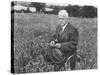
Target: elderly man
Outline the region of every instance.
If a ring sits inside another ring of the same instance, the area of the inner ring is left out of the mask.
[[[71,57],[69,56],[74,55],[74,57],[71,58],[70,62],[70,66],[71,70],[74,70],[75,68],[76,57],[75,54],[76,54],[78,39],[78,34],[79,34],[77,29],[68,22],[68,18],[69,20],[68,16],[68,12],[65,10],[60,10],[58,14],[59,21],[59,25],[57,26],[56,31],[54,36],[54,40],[50,42],[51,49],[49,51],[48,56],[46,56],[46,57],[49,62],[53,62],[54,66],[54,69],[55,71],[59,71],[62,66],[65,66],[65,62],[67,61],[68,57]]]

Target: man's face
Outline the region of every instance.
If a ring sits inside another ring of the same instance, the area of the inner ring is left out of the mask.
[[[63,15],[58,15],[59,23],[62,27],[63,26],[67,23],[67,18]]]

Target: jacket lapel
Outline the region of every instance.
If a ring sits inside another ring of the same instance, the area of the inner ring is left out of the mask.
[[[66,26],[64,30],[60,36],[61,37],[60,39],[62,42],[65,37],[69,37],[68,33],[69,33],[70,28],[70,24],[69,22],[67,26]]]

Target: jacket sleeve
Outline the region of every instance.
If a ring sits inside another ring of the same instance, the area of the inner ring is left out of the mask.
[[[64,51],[71,51],[76,49],[77,47],[78,42],[79,34],[77,29],[75,29],[70,33],[69,37],[70,35],[70,40],[67,42],[61,43],[61,50]]]

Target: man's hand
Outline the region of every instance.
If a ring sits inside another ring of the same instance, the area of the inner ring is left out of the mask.
[[[55,46],[55,47],[60,48],[61,46],[61,44],[60,43],[56,43]]]
[[[50,44],[50,46],[55,46],[55,42],[53,41],[51,41]]]
[[[56,39],[53,41],[57,42],[59,40]]]

